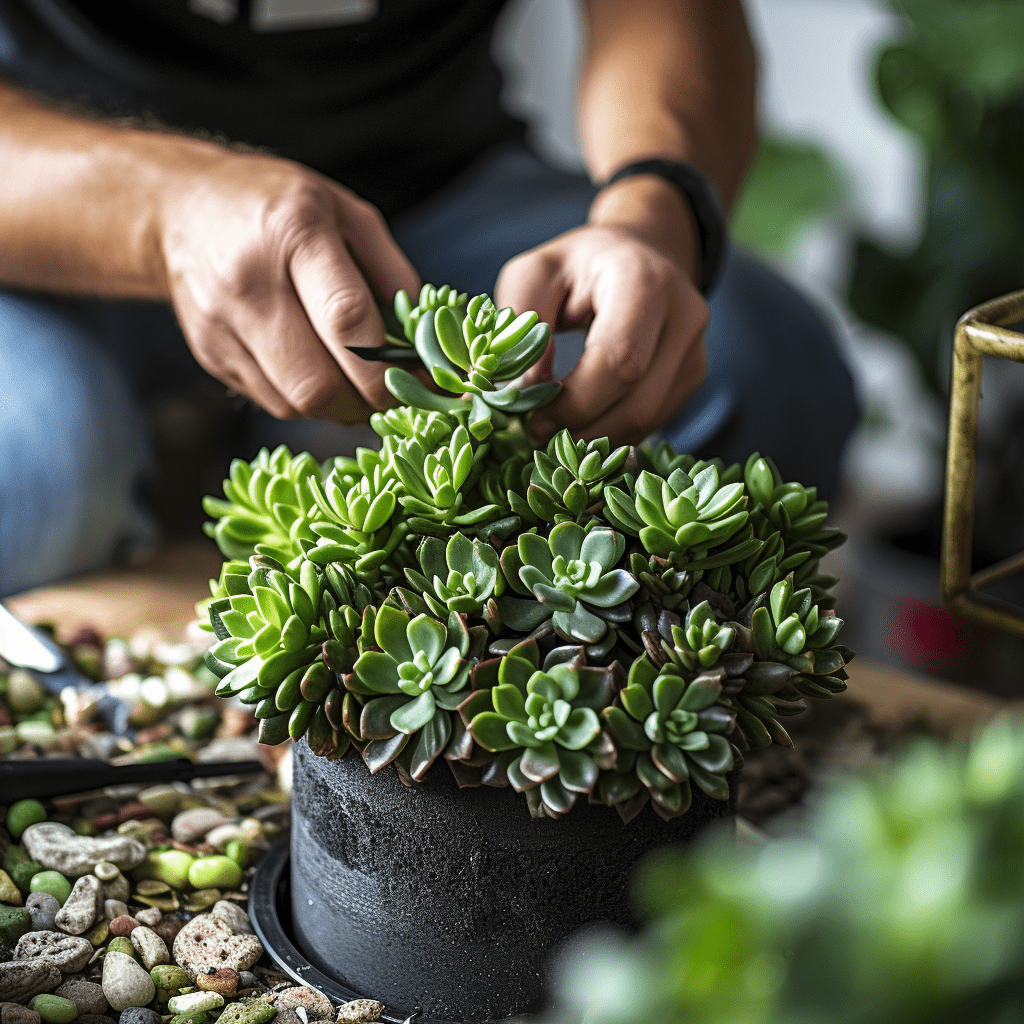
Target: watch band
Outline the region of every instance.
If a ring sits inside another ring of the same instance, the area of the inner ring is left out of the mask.
[[[699,288],[704,295],[708,294],[717,282],[721,272],[727,248],[727,228],[723,207],[713,182],[702,172],[692,165],[681,161],[658,158],[651,158],[630,163],[613,173],[599,188],[603,189],[624,179],[645,174],[655,175],[668,181],[678,189],[689,204],[696,222],[700,257]]]

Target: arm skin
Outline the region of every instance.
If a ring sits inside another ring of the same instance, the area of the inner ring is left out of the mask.
[[[555,328],[590,326],[585,351],[556,404],[535,414],[530,429],[541,438],[564,426],[586,439],[608,434],[614,442],[638,442],[672,416],[696,390],[708,370],[703,335],[709,312],[695,284],[698,275],[696,233],[689,206],[672,184],[648,174],[619,182],[596,196],[587,224],[508,262],[497,288],[499,304],[534,309]],[[735,201],[755,147],[756,60],[739,0],[585,0],[590,38],[578,96],[582,143],[593,180],[600,181],[624,165],[650,156],[693,162],[713,179],[728,208]],[[533,380],[550,374],[551,352],[546,366],[534,370]]]
[[[172,302],[194,357],[211,373],[280,417],[313,416],[349,422],[365,419],[371,409],[394,403],[383,385],[382,368],[346,353],[347,344],[380,345],[384,330],[373,296],[389,301],[400,286],[415,294],[420,282],[375,209],[335,183],[291,161],[236,152],[191,138],[112,126],[60,113],[0,80],[0,282],[15,287],[117,298],[141,298]]]

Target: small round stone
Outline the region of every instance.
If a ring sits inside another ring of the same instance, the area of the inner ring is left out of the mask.
[[[157,991],[150,976],[132,957],[109,948],[102,964],[102,984],[103,992],[112,1009],[122,1011],[130,1007],[143,1007],[152,1001]]]
[[[0,868],[0,903],[16,906],[20,906],[23,902],[22,894],[13,880],[7,872]]]
[[[137,911],[134,915],[139,924],[152,928],[161,921],[163,915],[161,910],[156,907],[147,907]]]
[[[383,1004],[378,1001],[370,999],[356,999],[343,1004],[338,1009],[336,1020],[341,1024],[360,1024],[364,1022],[375,1021],[379,1019],[384,1009]]]
[[[161,1017],[157,1012],[147,1007],[127,1007],[121,1014],[119,1018],[119,1024],[161,1024]]]
[[[275,1017],[277,1012],[274,1007],[259,997],[243,1001],[231,1003],[224,1011],[218,1020],[218,1024],[267,1024]]]
[[[56,927],[55,922],[56,913],[62,908],[60,902],[48,892],[33,892],[26,898],[25,907],[29,910],[32,931],[54,931]]]
[[[108,922],[112,921],[123,916],[128,917],[128,909],[127,905],[124,901],[113,899],[107,899],[104,903],[104,916]]]
[[[192,980],[184,969],[174,964],[156,965],[150,971],[150,976],[158,990],[163,990],[175,995],[180,988],[192,986]]]
[[[114,864],[108,861],[102,861],[96,865],[93,872],[101,881],[108,882],[113,880],[121,874],[120,869]]]
[[[116,936],[128,936],[140,924],[137,920],[127,915],[123,915],[110,920],[110,933]]]
[[[259,986],[259,981],[255,974],[249,971],[241,971],[239,974],[239,986],[241,990],[251,989]]]
[[[326,1020],[334,1016],[334,1010],[333,1005],[327,997],[320,992],[308,986],[297,986],[280,992],[274,1006],[280,1011],[295,1010],[300,1007],[304,1009],[309,1020],[313,1021]]]
[[[174,849],[150,853],[141,868],[134,874],[137,879],[151,879],[161,881],[174,889],[183,889],[189,887],[188,875],[195,858],[186,852]]]
[[[225,824],[228,820],[220,812],[210,808],[194,808],[189,810],[182,811],[175,816],[171,825],[172,837],[180,842],[189,843],[194,842],[216,827]]]
[[[19,841],[25,829],[31,825],[46,820],[47,815],[43,804],[33,799],[25,799],[14,802],[9,808],[4,822],[14,841]]]
[[[236,902],[221,900],[214,904],[210,914],[225,923],[235,934],[244,934],[251,935],[255,934],[248,915]]]
[[[190,884],[197,889],[215,888],[230,889],[238,885],[242,878],[242,870],[236,862],[227,856],[216,855],[196,859],[189,869],[188,878]]]
[[[117,936],[110,941],[107,948],[108,951],[115,951],[123,954],[135,959],[135,951],[129,937],[123,936]]]
[[[41,1019],[38,1013],[26,1006],[12,1002],[0,1002],[0,1024],[40,1024]]]
[[[34,997],[29,1004],[30,1008],[36,1011],[46,1024],[70,1024],[79,1014],[78,1008],[71,1000],[50,994],[41,994]]]
[[[72,889],[71,884],[65,876],[59,872],[51,870],[35,873],[30,882],[30,892],[42,892],[47,893],[54,897],[62,906],[70,894]]]
[[[209,973],[203,972],[198,973],[196,979],[196,985],[198,989],[218,993],[226,999],[236,996],[239,988],[240,978],[239,972],[226,967],[217,969]]]
[[[195,1013],[217,1009],[223,1006],[225,1001],[223,996],[213,991],[197,991],[172,997],[168,1002],[168,1009],[173,1013]]]
[[[89,1014],[100,1015],[104,1014],[108,1007],[101,985],[91,982],[79,977],[66,980],[54,991],[53,995],[71,1000],[78,1009],[79,1014]]]
[[[139,958],[148,971],[156,966],[169,964],[171,959],[169,950],[163,939],[153,930],[140,924],[131,933],[130,940]]]

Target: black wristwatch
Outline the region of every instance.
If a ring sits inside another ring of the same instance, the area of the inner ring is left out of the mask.
[[[599,188],[605,188],[627,178],[645,174],[655,175],[669,181],[680,191],[692,210],[697,228],[700,257],[699,288],[705,296],[716,284],[722,269],[727,247],[727,227],[723,207],[713,182],[693,165],[669,159],[653,158],[630,163],[613,173]]]

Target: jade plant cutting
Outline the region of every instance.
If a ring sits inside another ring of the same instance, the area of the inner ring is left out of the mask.
[[[576,441],[564,430],[536,449],[527,432],[529,414],[558,397],[558,381],[520,387],[516,380],[540,359],[552,339],[536,313],[497,309],[489,297],[426,285],[414,303],[401,291],[386,314],[387,344],[372,355],[393,362],[384,378],[400,405],[371,417],[381,448],[323,462],[281,448],[232,464],[222,499],[207,497],[208,529],[227,559],[201,612],[217,638],[206,659],[221,680],[217,693],[253,706],[265,744],[304,738],[323,757],[362,756],[372,774],[392,765],[404,783],[415,786],[430,771],[451,770],[461,786],[513,786],[534,816],[560,817],[581,798],[615,807],[625,822],[648,806],[666,820],[687,812],[695,786],[715,800],[729,799],[728,776],[748,750],[792,743],[781,720],[804,710],[806,697],[827,698],[845,689],[851,651],[836,642],[841,625],[830,592],[836,581],[819,571],[819,560],[844,537],[826,524],[827,507],[812,488],[783,480],[771,460],[754,453],[742,467],[675,453],[669,446],[612,448],[608,440]],[[438,389],[429,388],[405,366],[422,366]]]

